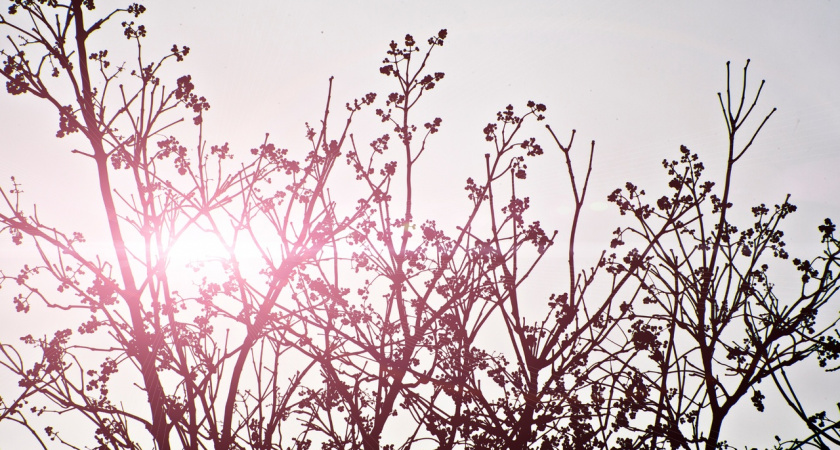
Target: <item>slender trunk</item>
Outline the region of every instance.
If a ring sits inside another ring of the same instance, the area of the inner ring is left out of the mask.
[[[79,65],[79,76],[82,83],[82,90],[79,104],[87,130],[87,138],[92,146],[97,167],[100,192],[105,210],[112,242],[114,246],[123,283],[122,295],[128,307],[135,341],[133,350],[130,354],[137,362],[140,368],[152,416],[152,427],[151,432],[159,450],[170,450],[168,434],[170,429],[166,416],[166,399],[156,368],[156,360],[154,347],[151,337],[146,333],[140,296],[129,262],[114,203],[108,170],[108,155],[104,148],[102,131],[96,117],[87,58],[86,41],[88,35],[83,21],[82,0],[74,0],[72,4],[75,26]]]
[[[713,414],[712,421],[709,430],[709,435],[706,441],[705,450],[716,450],[719,442],[722,423],[726,413],[725,411],[719,411]]]
[[[299,258],[288,258],[283,262],[275,275],[275,284],[271,289],[267,298],[260,308],[253,323],[248,327],[247,334],[241,347],[231,375],[231,379],[226,400],[224,404],[223,421],[221,435],[216,443],[216,450],[228,450],[234,444],[233,421],[233,412],[235,408],[237,393],[244,368],[251,350],[259,338],[263,329],[271,316],[270,314],[281,292],[289,282],[293,271],[298,266]]]
[[[528,383],[524,396],[525,407],[513,431],[512,437],[511,448],[523,449],[527,449],[532,442],[532,431],[535,413],[538,400],[538,370],[535,359],[530,353],[526,353],[525,359],[529,376]],[[530,352],[530,348],[525,350]]]

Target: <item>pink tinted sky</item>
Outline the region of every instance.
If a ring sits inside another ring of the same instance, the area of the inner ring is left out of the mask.
[[[443,179],[441,189],[461,188],[463,165],[480,165],[484,151],[481,129],[506,104],[523,105],[529,98],[548,104],[548,120],[561,135],[576,127],[580,144],[597,140],[595,200],[627,179],[649,185],[658,179],[658,162],[684,144],[699,152],[710,167],[719,167],[725,147],[725,130],[715,94],[725,87],[725,62],[730,60],[736,76],[749,57],[752,88],[762,78],[768,81],[757,112],[779,108],[741,168],[739,193],[746,203],[781,201],[788,191],[801,207],[818,215],[839,205],[840,178],[833,175],[840,162],[840,85],[840,32],[840,4],[835,1],[805,2],[706,2],[700,3],[560,2],[407,2],[292,2],[254,1],[243,7],[217,0],[146,1],[149,11],[142,19],[150,31],[147,55],[167,49],[175,42],[193,47],[187,62],[174,67],[173,74],[189,73],[213,105],[206,126],[208,140],[247,149],[260,143],[267,131],[282,146],[302,144],[303,121],[317,121],[325,96],[328,76],[334,75],[337,105],[370,91],[388,93],[388,80],[377,73],[387,42],[411,33],[420,40],[446,27],[451,35],[432,61],[433,69],[448,74],[426,103],[430,115],[441,115],[445,124],[436,142],[440,156],[459,165],[433,163],[435,172],[458,169],[457,175]],[[70,182],[79,161],[66,151],[78,144],[50,139],[57,124],[51,112],[20,98],[0,97],[0,118],[3,124],[1,177],[49,172],[51,180]],[[62,203],[69,206],[72,194],[65,190]],[[41,189],[28,182],[31,194]]]

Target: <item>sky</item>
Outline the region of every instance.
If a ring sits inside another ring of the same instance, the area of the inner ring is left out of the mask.
[[[760,202],[780,203],[789,192],[800,210],[789,222],[790,247],[816,248],[818,223],[827,215],[840,219],[840,177],[836,176],[840,160],[840,1],[643,2],[357,1],[250,1],[242,5],[220,0],[145,1],[148,11],[141,19],[149,31],[146,52],[164,52],[174,43],[192,47],[188,59],[173,68],[173,74],[190,73],[199,92],[209,98],[212,107],[205,119],[205,136],[210,143],[230,142],[240,152],[261,144],[267,132],[280,146],[304,146],[304,121],[317,122],[323,109],[329,77],[335,76],[333,96],[337,106],[370,92],[389,93],[388,80],[377,71],[389,43],[411,33],[420,43],[443,27],[450,32],[444,46],[433,53],[432,70],[447,73],[419,112],[444,119],[421,171],[430,179],[428,209],[455,215],[465,203],[440,201],[439,193],[460,192],[465,178],[480,169],[486,148],[481,129],[508,103],[521,107],[531,99],[548,105],[547,121],[561,138],[576,128],[579,157],[584,157],[590,140],[597,141],[589,215],[594,230],[615,216],[603,201],[607,193],[628,181],[658,188],[664,178],[659,163],[664,157],[673,158],[682,143],[700,154],[713,173],[725,162],[726,132],[716,93],[726,88],[726,61],[731,61],[734,85],[739,86],[741,71],[748,57],[750,93],[763,78],[767,80],[756,113],[757,117],[778,108],[747,157],[736,168],[735,203],[746,208]],[[0,181],[6,186],[10,174],[24,182],[30,200],[39,202],[39,212],[83,224],[85,219],[75,206],[80,194],[94,192],[95,184],[75,176],[88,164],[68,152],[78,141],[53,139],[57,121],[52,112],[28,99],[0,95]],[[563,180],[556,164],[535,169],[532,190],[552,193]],[[568,209],[547,197],[535,206],[561,219]],[[831,401],[824,390],[813,393],[813,401]],[[362,124],[356,135],[377,136]],[[549,148],[547,134],[536,136]]]
[[[832,174],[840,159],[837,144],[840,140],[840,92],[838,87],[840,35],[835,29],[840,20],[838,2],[707,2],[703,4],[660,2],[529,2],[526,6],[495,2],[292,2],[252,1],[247,8],[233,8],[227,1],[147,1],[148,53],[162,52],[175,43],[193,48],[186,62],[173,67],[173,74],[191,73],[198,90],[211,100],[205,131],[208,140],[247,149],[261,143],[267,131],[279,145],[303,145],[303,122],[319,119],[330,76],[335,76],[334,92],[337,105],[371,91],[384,93],[390,88],[378,69],[388,42],[410,33],[421,40],[446,27],[450,36],[432,59],[433,69],[447,74],[425,105],[431,116],[441,116],[445,123],[436,141],[443,159],[463,162],[457,165],[429,164],[429,170],[459,169],[469,162],[480,168],[484,151],[481,130],[506,104],[523,105],[530,98],[548,105],[548,122],[561,136],[576,128],[582,153],[589,140],[596,140],[594,209],[603,209],[603,196],[626,181],[657,183],[661,174],[654,167],[684,144],[701,155],[709,167],[720,167],[724,160],[725,130],[716,94],[725,88],[725,62],[730,61],[736,78],[749,57],[751,88],[761,79],[768,80],[756,114],[779,108],[738,172],[745,203],[780,202],[788,192],[798,206],[820,212],[838,206],[831,193],[840,190],[840,179]],[[55,120],[25,120],[25,112],[35,118],[52,117],[49,110],[30,101],[5,96],[0,111],[2,123],[26,123],[3,132],[4,162],[0,167],[0,178],[43,170],[42,161],[63,158],[56,168],[72,167],[80,161],[67,152],[73,142],[33,139],[54,134]],[[461,187],[464,177],[454,172],[442,190]],[[73,171],[58,169],[53,179],[70,181]]]

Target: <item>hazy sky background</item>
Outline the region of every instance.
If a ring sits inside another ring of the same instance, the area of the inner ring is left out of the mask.
[[[146,55],[157,55],[175,43],[189,45],[193,51],[185,62],[171,67],[175,76],[190,72],[199,92],[209,97],[212,107],[206,119],[205,137],[214,144],[226,141],[245,150],[261,143],[267,131],[280,146],[303,145],[303,122],[319,120],[329,76],[335,76],[334,96],[336,119],[344,102],[371,91],[388,94],[391,81],[377,72],[389,41],[411,33],[421,42],[441,28],[449,29],[449,38],[432,58],[432,70],[446,72],[446,77],[423,103],[429,119],[439,115],[445,120],[426,167],[437,173],[454,169],[457,175],[440,181],[461,190],[465,165],[479,170],[486,150],[481,130],[508,102],[520,107],[530,98],[548,105],[547,120],[562,137],[575,127],[581,154],[590,140],[597,140],[593,201],[629,179],[648,186],[660,179],[659,160],[674,155],[681,143],[700,153],[711,168],[724,162],[725,129],[716,94],[725,88],[725,61],[731,61],[736,81],[747,58],[751,58],[750,83],[754,89],[762,78],[768,80],[755,116],[779,107],[763,134],[738,170],[738,191],[745,203],[781,201],[788,192],[803,210],[823,211],[839,205],[833,193],[840,191],[840,178],[833,175],[840,162],[840,57],[840,4],[836,2],[599,2],[585,5],[581,2],[319,2],[251,1],[246,8],[217,0],[146,1],[149,11],[141,18],[149,30]],[[23,98],[0,97],[0,117],[7,126],[3,129],[1,176],[44,170],[43,161],[55,161],[57,183],[76,174],[67,168],[82,162],[65,151],[80,143],[41,139],[54,134],[57,122],[52,111]],[[380,135],[380,129],[355,129],[357,136]],[[119,35],[111,32],[106,46],[120,45]],[[183,142],[195,133],[185,128]]]
[[[428,194],[462,192],[464,178],[479,171],[487,148],[481,130],[508,102],[520,108],[530,99],[547,104],[547,120],[562,139],[577,128],[577,151],[583,157],[591,140],[597,140],[590,219],[596,225],[616,216],[602,201],[607,193],[630,179],[653,190],[661,185],[660,160],[674,157],[681,143],[698,152],[713,170],[725,162],[726,132],[716,93],[725,89],[725,63],[732,60],[733,86],[738,88],[745,59],[750,58],[750,93],[762,79],[768,80],[755,113],[758,119],[775,107],[779,108],[746,158],[736,169],[735,202],[745,209],[757,202],[779,203],[788,192],[801,210],[788,223],[790,239],[818,243],[816,224],[827,215],[840,219],[840,55],[840,1],[784,2],[617,2],[379,1],[283,1],[158,0],[145,2],[149,10],[141,19],[150,32],[145,51],[152,55],[164,52],[175,43],[193,48],[186,62],[173,66],[173,74],[191,73],[198,92],[209,97],[212,107],[206,117],[205,136],[211,144],[229,141],[238,152],[261,144],[267,131],[281,147],[303,146],[304,122],[320,120],[329,76],[335,76],[333,110],[339,119],[344,103],[372,91],[384,95],[392,90],[378,70],[388,43],[410,33],[420,42],[445,27],[450,35],[431,60],[431,70],[446,72],[446,77],[426,99],[418,123],[440,115],[444,123],[420,169],[429,177]],[[28,99],[3,95],[0,99],[0,175],[5,187],[10,174],[24,182],[30,201],[38,201],[42,214],[79,220],[78,192],[93,192],[77,174],[92,167],[69,152],[77,142],[52,140],[58,123],[54,113]],[[781,423],[767,415],[748,414],[746,407],[743,419],[730,422],[730,431],[744,425],[770,438]],[[565,183],[551,173],[560,167],[548,165],[533,173],[535,189],[550,192]],[[454,214],[466,204],[453,201],[433,204],[440,214]],[[837,402],[836,387],[813,392],[813,401]],[[358,140],[365,144],[386,130],[356,128]],[[563,205],[537,204],[549,215],[564,213]],[[179,130],[184,142],[195,138],[192,128]],[[547,132],[535,136],[551,149]],[[771,445],[745,436],[744,444]],[[118,30],[108,35],[114,41],[121,37]]]

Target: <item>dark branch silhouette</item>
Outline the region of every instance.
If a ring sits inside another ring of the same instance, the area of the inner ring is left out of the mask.
[[[0,268],[1,301],[7,317],[44,318],[26,337],[0,332],[0,380],[0,424],[28,435],[41,448],[329,449],[490,448],[641,449],[726,447],[720,431],[732,408],[747,397],[760,412],[764,407],[759,381],[770,380],[812,433],[802,439],[778,439],[778,448],[839,446],[838,423],[828,412],[812,412],[800,400],[786,370],[812,357],[831,370],[840,355],[834,314],[840,245],[830,218],[819,226],[825,253],[782,265],[789,257],[780,226],[796,209],[787,198],[777,206],[756,205],[747,221],[730,201],[737,165],[773,114],[751,123],[764,82],[754,95],[748,94],[746,65],[741,90],[730,87],[719,98],[730,139],[723,178],[708,180],[700,158],[683,145],[676,159],[662,161],[670,181],[652,203],[647,192],[630,181],[607,198],[617,207],[616,229],[594,261],[581,260],[578,242],[595,159],[595,142],[581,154],[573,139],[544,126],[546,106],[535,101],[503,108],[485,128],[484,170],[467,178],[461,217],[422,217],[425,180],[416,167],[428,160],[444,119],[420,116],[416,108],[446,76],[432,70],[431,58],[447,40],[446,29],[420,43],[410,35],[389,44],[379,72],[393,80],[393,91],[382,97],[370,92],[336,110],[330,78],[323,115],[306,128],[307,149],[285,149],[266,138],[248,152],[205,141],[203,117],[211,107],[190,74],[168,80],[160,68],[184,61],[190,49],[179,44],[151,61],[144,53],[143,5],[136,4],[102,13],[91,0],[14,2],[0,17],[7,39],[0,48],[7,93],[51,104],[58,117],[58,139],[78,132],[88,146],[73,152],[91,164],[80,177],[97,177],[99,197],[78,199],[94,220],[107,226],[109,248],[95,247],[80,233],[41,220],[22,187],[51,180],[15,179],[0,188],[0,249],[18,245],[26,256],[18,268]],[[548,228],[523,193],[532,176],[527,167],[548,158],[562,164],[569,194],[543,193],[574,208],[564,233]],[[773,288],[772,276],[787,269],[801,272],[802,287],[794,297]],[[134,55],[114,55],[96,46],[103,34],[136,43]],[[381,135],[360,137],[352,133],[355,118],[372,113],[384,127]],[[559,253],[565,267],[550,267],[552,293],[538,293],[548,256]],[[179,249],[193,239],[218,253],[180,260]],[[182,143],[175,133],[193,134],[193,144]]]

